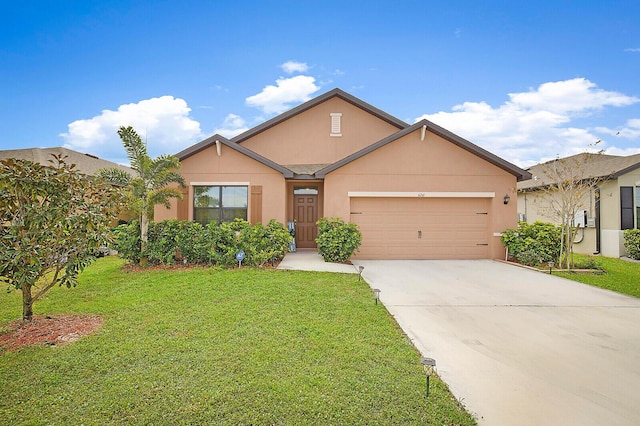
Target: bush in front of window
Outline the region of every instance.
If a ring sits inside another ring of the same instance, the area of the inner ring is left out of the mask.
[[[286,227],[272,218],[266,226],[259,223],[252,225],[245,220],[236,218],[234,221],[222,223],[218,225],[213,223],[208,226],[214,235],[217,264],[228,266],[238,264],[235,255],[241,250],[245,252],[245,258],[242,265],[255,266],[262,266],[282,259],[288,250],[291,237]]]
[[[132,263],[139,263],[141,258],[141,249],[140,226],[138,220],[134,220],[127,224],[122,224],[112,230],[114,238],[112,248],[117,251],[120,257]]]
[[[624,245],[629,257],[633,259],[640,260],[640,229],[628,229],[623,231]]]
[[[328,262],[337,262],[346,263],[360,246],[362,241],[362,236],[356,224],[350,223],[345,223],[341,218],[322,218],[317,222],[318,228],[318,235],[316,239],[319,254]]]
[[[260,266],[281,260],[287,251],[291,237],[284,225],[272,219],[266,226],[259,223],[254,226],[242,219],[220,224],[212,223],[205,227],[198,222],[171,220],[149,223],[148,242],[144,252],[140,253],[140,238],[139,227],[135,221],[128,225],[121,225],[115,230],[116,242],[114,247],[122,258],[138,264],[141,258],[146,258],[149,265],[172,265],[177,263],[206,265],[233,266],[237,265],[236,254],[242,249],[245,253],[244,266]]]

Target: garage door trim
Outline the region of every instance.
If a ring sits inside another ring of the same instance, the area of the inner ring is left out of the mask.
[[[375,198],[384,197],[407,198],[495,198],[495,192],[379,192],[367,191],[363,192],[351,191],[347,193],[350,198],[359,197],[377,197]]]

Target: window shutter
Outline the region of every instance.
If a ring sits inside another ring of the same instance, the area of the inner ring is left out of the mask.
[[[262,185],[251,185],[251,210],[250,221],[252,224],[261,223],[262,221]]]
[[[621,186],[620,189],[620,199],[621,221],[621,230],[634,229],[633,198],[633,187],[629,186]]]

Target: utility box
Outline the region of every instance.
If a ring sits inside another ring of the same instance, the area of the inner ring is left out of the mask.
[[[578,227],[585,228],[587,225],[588,218],[587,217],[587,211],[585,210],[580,210],[575,213],[574,220],[574,227]]]

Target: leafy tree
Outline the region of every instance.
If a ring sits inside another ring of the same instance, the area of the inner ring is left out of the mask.
[[[148,241],[149,220],[153,218],[153,212],[155,205],[162,204],[169,208],[169,202],[171,198],[183,199],[179,189],[174,187],[167,187],[171,183],[176,183],[183,187],[185,186],[184,179],[176,170],[180,168],[180,161],[173,155],[162,155],[154,159],[149,157],[145,144],[137,133],[131,126],[127,127],[121,126],[118,132],[130,161],[131,168],[135,171],[137,176],[133,177],[125,171],[115,168],[99,170],[97,175],[106,179],[114,184],[128,189],[127,193],[129,208],[140,217],[141,252]]]
[[[52,165],[44,165],[25,160],[5,159],[0,162],[0,280],[9,284],[8,291],[14,288],[21,291],[23,296],[23,322],[31,321],[33,313],[33,304],[55,285],[63,285],[69,288],[76,285],[79,272],[92,262],[99,250],[109,240],[109,222],[116,217],[121,198],[117,191],[108,182],[81,174],[75,169],[75,165],[65,163],[63,156],[53,155]]]

